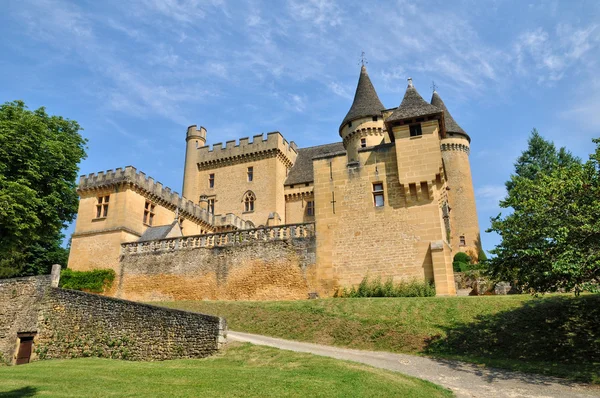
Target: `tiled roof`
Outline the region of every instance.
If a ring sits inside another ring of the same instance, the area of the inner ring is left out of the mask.
[[[143,242],[147,241],[158,240],[166,238],[172,229],[177,223],[175,220],[172,224],[168,225],[159,226],[153,227],[148,227],[139,239],[138,242]]]
[[[381,102],[370,79],[365,67],[362,66],[354,98],[354,100],[350,109],[340,125],[340,130],[348,122],[359,118],[380,115],[385,108]]]
[[[312,159],[317,156],[323,155],[331,153],[345,151],[343,143],[339,142],[340,143],[335,143],[311,147],[298,149],[298,154],[295,162],[288,175],[284,185],[290,185],[311,182],[314,180],[313,171],[313,163]]]
[[[446,132],[450,133],[454,133],[461,134],[467,137],[470,142],[470,138],[468,135],[458,124],[452,116],[448,110],[445,104],[437,92],[438,91],[434,91],[431,100],[431,104],[444,111],[444,116],[445,126]]]
[[[414,87],[412,83],[412,79],[409,79],[409,83],[403,99],[400,105],[386,120],[386,122],[390,122],[419,117],[439,113],[441,112],[441,110],[425,101],[420,95]]]

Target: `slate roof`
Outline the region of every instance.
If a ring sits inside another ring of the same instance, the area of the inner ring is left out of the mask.
[[[419,117],[439,113],[441,110],[427,102],[423,99],[414,87],[412,83],[412,79],[409,79],[409,84],[407,88],[403,99],[400,105],[386,120],[386,122],[390,122]]]
[[[172,229],[177,223],[175,220],[172,224],[168,225],[159,226],[153,227],[148,227],[146,230],[138,240],[138,242],[143,242],[162,239],[166,238],[169,233]]]
[[[431,100],[431,104],[444,111],[444,116],[446,132],[450,133],[454,133],[461,134],[467,137],[470,143],[470,138],[466,132],[461,128],[452,116],[448,110],[445,104],[437,92],[438,91],[434,91]]]
[[[362,66],[352,106],[343,120],[340,126],[340,131],[347,122],[363,117],[376,116],[380,115],[385,108],[379,98],[370,79],[365,66]]]
[[[296,161],[290,170],[284,185],[289,185],[305,183],[314,181],[313,170],[313,163],[312,159],[317,156],[338,152],[346,152],[342,142],[338,143],[335,143],[311,147],[298,149],[298,153]]]

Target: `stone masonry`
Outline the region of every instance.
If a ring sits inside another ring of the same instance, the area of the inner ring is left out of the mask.
[[[180,358],[200,358],[213,354],[226,342],[226,319],[207,315],[152,306],[88,293],[51,287],[49,275],[0,280],[0,355],[3,362],[10,364],[14,363],[20,342],[19,333],[34,335],[32,360],[55,358],[69,358],[90,356],[134,360],[162,360]]]

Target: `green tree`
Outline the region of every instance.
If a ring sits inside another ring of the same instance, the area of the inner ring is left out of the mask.
[[[0,105],[0,277],[46,273],[53,263],[65,264],[68,253],[60,244],[64,237],[61,231],[74,219],[78,206],[78,197],[76,191],[76,180],[78,172],[78,163],[86,157],[85,148],[86,141],[78,132],[82,129],[77,122],[60,117],[48,115],[43,107],[34,111],[28,110],[23,101],[14,101]]]
[[[579,294],[582,290],[597,291],[600,280],[600,166],[600,141],[594,140],[598,147],[588,162],[583,163],[563,149],[558,151],[534,131],[529,141],[529,147],[519,159],[516,165],[516,173],[507,184],[508,195],[499,205],[504,208],[512,208],[512,213],[504,217],[500,215],[492,219],[491,231],[497,232],[503,241],[490,252],[495,256],[487,261],[490,273],[495,279],[516,281],[521,287],[534,293],[555,291],[563,289]]]

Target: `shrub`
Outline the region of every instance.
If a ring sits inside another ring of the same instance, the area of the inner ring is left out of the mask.
[[[357,287],[353,287],[349,289],[345,288],[337,291],[334,297],[352,298],[371,297],[430,297],[435,296],[435,287],[429,282],[416,280],[404,281],[394,284],[392,278],[388,278],[383,284],[379,277],[370,281],[367,275],[360,283]]]
[[[100,293],[111,287],[116,275],[114,270],[110,269],[98,269],[90,271],[74,271],[70,269],[61,270],[60,287],[67,289],[87,291],[89,292]]]

